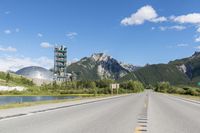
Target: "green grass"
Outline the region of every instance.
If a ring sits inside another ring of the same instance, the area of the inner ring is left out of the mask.
[[[174,94],[169,94],[171,95],[179,97],[188,99],[193,100],[200,101],[200,96],[194,96],[188,95]]]

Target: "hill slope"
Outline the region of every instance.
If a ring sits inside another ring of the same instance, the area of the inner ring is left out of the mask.
[[[196,52],[190,57],[189,57],[172,61],[171,61],[167,64],[162,64],[148,65],[125,76],[120,79],[120,81],[130,80],[134,80],[136,79],[146,84],[155,84],[158,82],[163,81],[167,81],[171,83],[172,84],[190,84],[197,85],[198,82],[200,82],[200,52]]]
[[[198,82],[200,82],[200,52],[196,52],[190,57],[189,57],[172,61],[171,61],[167,64],[159,64],[149,65],[142,67],[136,67],[132,65],[124,64],[109,56],[102,53],[94,54],[90,57],[86,57],[75,63],[71,64],[68,68],[68,72],[74,72],[76,75],[78,80],[94,80],[107,78],[116,80],[121,81],[134,80],[138,80],[146,84],[156,84],[157,82],[164,81],[168,81],[172,84],[190,84],[197,85]]]
[[[83,58],[79,61],[68,66],[68,72],[75,73],[77,77],[77,79],[82,80],[80,79],[87,80],[94,80],[107,78],[110,79],[118,79],[135,70],[138,68],[132,65],[122,63],[117,61],[117,60],[103,53],[96,53],[98,54],[94,54],[90,57],[87,57]]]

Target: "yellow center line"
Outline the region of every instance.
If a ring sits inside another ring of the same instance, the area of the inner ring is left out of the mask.
[[[144,107],[147,108],[147,104],[145,102]]]
[[[139,126],[135,128],[134,133],[141,133],[141,127]]]

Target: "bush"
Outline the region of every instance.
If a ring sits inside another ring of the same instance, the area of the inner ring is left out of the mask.
[[[169,82],[158,82],[156,86],[155,91],[160,92],[166,93],[167,91],[171,89],[172,91],[172,88]]]
[[[124,82],[120,84],[120,87],[124,89],[131,90],[133,92],[140,92],[144,90],[144,87],[142,83],[138,81],[127,81],[129,82]]]

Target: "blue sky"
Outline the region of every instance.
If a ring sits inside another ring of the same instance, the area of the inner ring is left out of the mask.
[[[0,0],[0,70],[4,70],[9,69],[16,70],[22,67],[30,65],[39,65],[48,68],[52,67],[53,59],[53,51],[52,46],[56,44],[65,44],[68,48],[68,60],[72,61],[92,54],[96,52],[104,52],[121,61],[137,65],[141,65],[159,63],[167,63],[168,61],[189,56],[200,49],[200,1],[194,0],[187,0],[183,1],[177,0],[170,0],[166,1],[160,0],[58,0]]]

